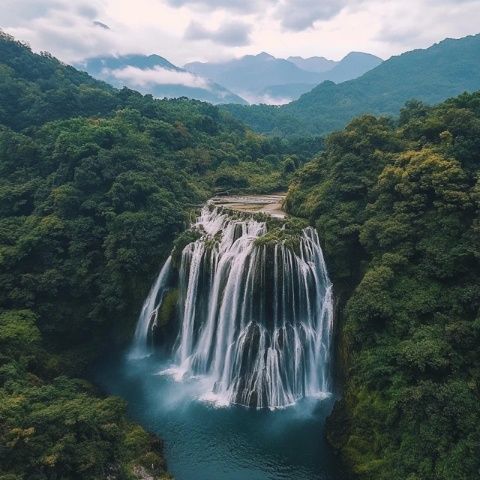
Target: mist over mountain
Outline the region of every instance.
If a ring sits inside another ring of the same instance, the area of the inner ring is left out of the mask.
[[[178,67],[159,55],[144,55],[134,54],[122,56],[96,57],[88,59],[75,66],[86,71],[95,78],[103,80],[117,87],[126,86],[146,94],[150,94],[158,98],[173,98],[186,97],[209,102],[215,104],[225,103],[246,104],[244,99],[212,81]]]
[[[356,79],[337,84],[331,81],[323,82],[297,100],[281,107],[273,107],[265,105],[240,108],[228,106],[230,112],[259,132],[286,135],[305,133],[325,134],[344,127],[355,116],[363,114],[397,115],[406,101],[415,99],[431,104],[437,103],[466,91],[471,92],[480,89],[480,34],[457,39],[447,39],[426,49],[418,49],[393,57]],[[276,86],[276,94],[285,93]],[[340,64],[329,72],[340,68]]]
[[[255,55],[249,55],[228,61],[211,63],[194,62],[186,64],[184,68],[188,71],[219,83],[252,103],[271,103],[275,104],[286,103],[298,98],[301,94],[310,90],[320,83],[326,80],[341,82],[355,78],[383,62],[380,58],[370,54],[352,52],[337,62],[320,57],[311,57],[305,59],[301,57],[290,57],[286,59],[277,58],[265,52]]]
[[[282,84],[302,83],[312,85],[319,84],[320,78],[318,73],[303,70],[287,60],[275,58],[267,53],[263,52],[257,55],[250,55],[224,62],[210,63],[193,62],[185,65],[185,70],[210,79],[221,84],[240,95],[244,95],[252,103],[256,103],[257,98],[262,94],[263,90],[271,85]]]
[[[312,89],[325,80],[340,82],[357,77],[379,64],[382,60],[370,54],[352,52],[338,62],[321,57],[290,57],[286,59],[277,58],[265,52],[255,55],[249,55],[228,61],[215,63],[191,62],[181,68],[159,55],[150,55],[134,54],[118,56],[102,56],[89,58],[74,65],[96,78],[120,88],[125,86],[159,98],[173,98],[186,97],[216,104],[238,104],[245,105],[249,103],[283,104],[291,102]]]

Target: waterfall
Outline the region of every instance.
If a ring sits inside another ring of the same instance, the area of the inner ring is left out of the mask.
[[[163,266],[143,305],[136,328],[134,335],[133,345],[129,354],[130,358],[142,358],[152,353],[152,346],[149,342],[149,332],[155,325],[158,314],[158,310],[162,302],[166,289],[168,279],[171,269],[171,257],[169,257]]]
[[[208,389],[204,397],[225,404],[239,404],[247,406],[276,408],[291,405],[302,397],[326,395],[330,389],[329,372],[330,348],[333,314],[332,285],[329,280],[317,232],[311,226],[300,231],[293,246],[282,239],[265,242],[260,241],[268,232],[267,223],[248,215],[240,218],[207,204],[191,228],[199,233],[199,239],[184,246],[177,269],[179,331],[173,350],[174,367],[168,372],[174,372],[178,379],[196,377],[207,379]],[[171,258],[163,268],[143,307],[135,335],[135,343],[145,345],[163,296],[160,292],[171,267]]]

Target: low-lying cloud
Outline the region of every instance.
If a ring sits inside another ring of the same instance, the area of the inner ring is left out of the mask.
[[[210,87],[208,80],[185,71],[168,70],[158,66],[151,69],[141,69],[137,67],[129,66],[119,69],[104,69],[102,73],[105,77],[110,76],[131,86],[140,87],[144,87],[156,85],[182,85],[188,87],[209,89]]]

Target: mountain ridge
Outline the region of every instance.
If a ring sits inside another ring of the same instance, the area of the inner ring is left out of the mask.
[[[371,54],[356,52],[351,52],[337,62],[324,59],[332,67],[321,72],[316,69],[305,70],[301,65],[317,62],[320,57],[311,57],[307,60],[300,57],[292,57],[295,61],[275,57],[266,52],[262,52],[256,55],[246,55],[242,57],[222,62],[191,62],[184,65],[186,70],[214,81],[243,97],[253,99],[252,103],[261,103],[273,92],[277,94],[276,101],[285,99],[292,100],[298,98],[300,94],[307,92],[323,81],[328,80],[339,82],[358,77],[383,61],[379,58]],[[272,98],[273,104],[276,98]]]
[[[323,135],[342,128],[354,117],[363,114],[388,115],[398,115],[405,102],[416,99],[430,104],[434,104],[467,91],[471,92],[480,89],[480,34],[456,39],[446,39],[427,48],[413,50],[391,58],[356,79],[337,84],[327,81],[322,83],[303,95],[297,100],[275,109],[265,105],[254,109],[250,107],[245,108],[225,107],[235,116],[259,132],[286,135],[305,133]]]

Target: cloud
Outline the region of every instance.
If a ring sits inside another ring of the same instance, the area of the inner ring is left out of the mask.
[[[237,22],[226,23],[216,30],[211,30],[207,29],[197,22],[192,21],[185,32],[184,38],[188,40],[210,40],[216,43],[227,46],[242,46],[250,44],[250,35],[252,28],[251,26],[245,23]]]
[[[333,18],[341,12],[349,3],[347,0],[286,0],[281,3],[277,9],[277,16],[280,20],[282,25],[286,30],[301,31],[313,26],[315,22],[321,20],[325,21]]]
[[[167,0],[168,4],[174,7],[190,6],[209,11],[216,10],[229,10],[247,14],[253,12],[261,10],[265,4],[275,3],[278,0]]]
[[[275,97],[268,94],[255,95],[250,92],[239,92],[238,94],[250,104],[255,104],[278,105],[284,105],[290,103],[293,99],[289,97]]]
[[[98,27],[102,28],[106,30],[110,30],[110,27],[104,23],[95,20],[94,22],[93,20],[93,24]]]
[[[279,58],[291,55],[311,56],[318,55],[339,59],[352,50],[367,51],[386,58],[407,50],[426,47],[447,37],[458,37],[478,33],[480,22],[480,0],[344,0],[134,0],[8,0],[2,0],[1,28],[18,39],[29,43],[35,51],[47,50],[65,62],[78,62],[88,57],[136,53],[159,54],[180,65],[194,61],[216,61],[230,59],[235,56],[267,51]],[[104,29],[100,24],[107,25],[111,30]]]
[[[188,72],[169,70],[158,66],[151,69],[141,69],[136,67],[129,66],[119,69],[104,69],[101,75],[107,77],[109,76],[135,87],[144,87],[156,85],[167,85],[178,84],[189,87],[210,89],[210,85],[207,80]]]
[[[68,62],[93,53],[115,48],[116,40],[100,20],[102,0],[85,0],[74,2],[70,2],[66,0],[5,0],[7,14],[1,18],[1,28],[18,39],[29,42],[35,50],[44,50],[60,56],[61,59]]]
[[[420,48],[425,48],[448,37],[459,38],[468,34],[475,34],[479,32],[480,12],[480,0],[425,0],[420,4],[410,4],[407,0],[403,3],[397,3],[394,8],[384,11],[379,28],[371,35],[375,40],[385,45],[391,46],[400,52]],[[417,27],[422,24],[422,28]]]
[[[29,21],[49,14],[52,10],[60,7],[62,3],[58,0],[48,0],[40,2],[36,0],[2,0],[2,17],[1,21],[3,27],[10,26],[17,26]]]

